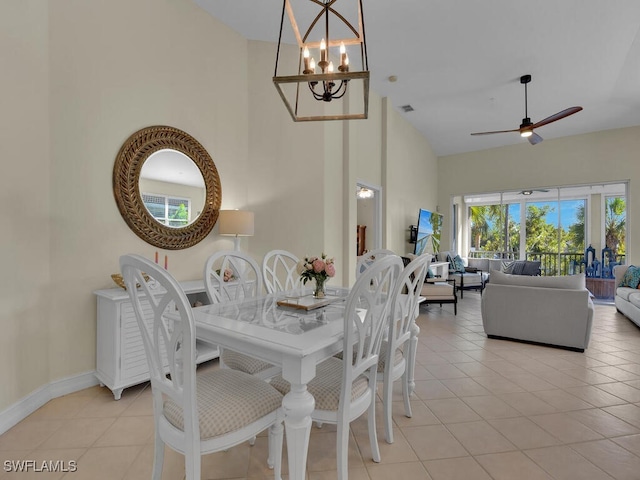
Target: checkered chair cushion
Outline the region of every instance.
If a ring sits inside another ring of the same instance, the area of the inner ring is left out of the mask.
[[[382,341],[381,347],[379,355],[378,368],[378,372],[383,372],[385,367],[388,344],[387,341]],[[403,352],[400,350],[396,350],[394,357],[394,366],[399,364],[403,358]],[[333,357],[337,358],[342,359],[342,352],[340,352]]]
[[[223,362],[226,367],[253,375],[273,367],[273,365],[258,359],[233,351],[224,349],[221,356]]]
[[[316,370],[316,375],[307,386],[309,393],[311,393],[315,399],[315,410],[337,411],[339,406],[339,401],[342,383],[343,367],[342,360],[334,357],[332,357],[319,364]],[[368,380],[365,375],[361,375],[354,380],[351,392],[351,399],[352,401],[361,396],[367,391],[368,385]],[[272,386],[284,395],[290,391],[290,384],[280,376],[271,380],[270,385]]]
[[[201,439],[207,439],[235,431],[256,421],[280,407],[282,403],[282,395],[269,384],[248,374],[236,370],[220,369],[197,375],[197,402]],[[167,399],[164,404],[163,414],[174,427],[184,430],[182,407],[171,399]]]
[[[386,362],[386,358],[388,346],[388,341],[383,341],[381,345],[379,356],[378,367],[378,372],[384,372]],[[393,360],[394,366],[402,362],[403,358],[403,353],[400,349],[396,349]]]

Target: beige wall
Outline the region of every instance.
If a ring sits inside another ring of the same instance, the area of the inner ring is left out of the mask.
[[[256,236],[241,239],[241,248],[259,260],[269,250],[282,247],[302,256],[325,252],[335,257],[339,275],[332,284],[351,284],[355,269],[356,182],[360,180],[383,186],[383,246],[404,254],[413,247],[406,242],[409,225],[415,223],[419,207],[435,209],[438,164],[427,142],[382,98],[370,91],[369,119],[349,122],[293,123],[272,84],[275,44],[262,42],[249,42],[201,10],[190,0],[123,0],[44,2],[38,0],[0,1],[0,53],[6,62],[0,82],[3,93],[1,125],[3,172],[0,179],[4,204],[25,206],[18,214],[5,215],[0,255],[3,261],[0,356],[0,412],[48,383],[95,370],[96,301],[93,290],[114,287],[109,275],[118,271],[118,256],[134,252],[152,258],[157,249],[138,238],[121,218],[112,194],[112,168],[121,144],[137,129],[160,124],[178,127],[195,137],[210,153],[221,177],[223,209],[241,208],[255,210]],[[217,226],[202,243],[186,250],[158,252],[169,257],[169,270],[179,281],[200,278],[205,259],[216,250],[232,248],[233,240],[217,235]]]
[[[324,248],[330,256],[339,256],[340,252],[325,245],[325,227],[324,223],[326,179],[325,152],[325,132],[330,123],[305,122],[297,123],[292,121],[271,80],[275,61],[276,47],[273,43],[251,41],[249,45],[249,58],[248,93],[250,114],[249,119],[249,142],[248,147],[249,169],[244,178],[248,201],[246,207],[255,212],[255,236],[250,239],[250,252],[259,260],[271,249],[286,249],[301,258],[307,255],[320,255]],[[340,137],[335,140],[341,145]]]
[[[206,14],[191,1],[124,0],[91,2],[71,0],[57,3],[50,13],[51,175],[51,308],[47,319],[50,327],[49,379],[56,379],[95,368],[95,300],[92,290],[111,286],[110,273],[118,272],[118,257],[125,253],[137,253],[150,257],[156,249],[135,236],[123,221],[113,199],[111,180],[114,159],[122,143],[137,129],[156,124],[171,125],[190,133],[209,151],[219,171],[224,199],[226,190],[245,192],[241,176],[247,161],[246,41]],[[218,246],[232,244],[213,235],[199,245],[187,250],[167,252],[170,271],[179,279],[200,277],[205,258]]]
[[[385,156],[383,165],[384,186],[387,192],[383,213],[386,220],[386,239],[382,242],[390,249],[399,254],[412,253],[414,245],[409,243],[409,226],[416,224],[420,208],[436,210],[439,186],[438,181],[439,175],[437,158],[425,138],[414,128],[408,124],[386,99],[384,100],[385,126],[383,149]]]
[[[50,325],[48,321],[50,293],[50,189],[49,185],[50,163],[48,122],[49,118],[48,90],[49,86],[48,45],[48,4],[39,0],[0,1],[0,57],[2,61],[0,114],[0,160],[3,168],[0,177],[0,195],[4,211],[0,241],[0,261],[2,265],[0,279],[0,323],[2,330],[0,345],[0,410],[49,381],[48,360]]]
[[[1,56],[5,60],[0,87],[5,94],[0,132],[3,156],[2,194],[6,204],[25,206],[19,215],[6,215],[2,238],[3,278],[0,320],[3,326],[0,360],[5,367],[0,371],[0,411],[47,383],[95,369],[96,289],[114,287],[109,275],[118,271],[118,257],[125,253],[138,253],[151,258],[157,248],[145,243],[129,230],[119,213],[113,198],[111,180],[114,160],[120,146],[136,129],[155,124],[171,125],[189,132],[205,146],[215,161],[223,184],[223,207],[234,207],[246,202],[248,109],[247,94],[247,42],[188,1],[126,0],[87,2],[81,0],[58,2],[49,10],[47,1],[20,1],[0,2]],[[170,271],[179,279],[199,278],[207,255],[219,248],[231,248],[232,240],[219,238],[215,231],[199,245],[184,251],[167,251]]]
[[[634,221],[634,213],[640,211],[640,197],[634,194],[634,183],[640,179],[640,127],[623,128],[551,140],[532,146],[527,143],[458,155],[438,158],[438,204],[447,208],[444,218],[443,235],[443,245],[451,245],[451,215],[449,210],[452,196],[457,194],[489,192],[504,190],[516,190],[549,186],[576,185],[630,180],[628,212],[627,217],[629,239],[640,239],[640,222]],[[628,246],[629,263],[640,262],[640,250],[631,242]]]

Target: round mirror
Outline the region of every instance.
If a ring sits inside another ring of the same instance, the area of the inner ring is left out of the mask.
[[[211,231],[217,220],[221,202],[221,188],[218,173],[213,161],[203,146],[187,133],[175,128],[164,126],[156,126],[143,129],[133,134],[123,145],[116,159],[113,175],[113,187],[115,199],[121,214],[128,225],[140,238],[155,246],[166,249],[183,249],[197,244]]]

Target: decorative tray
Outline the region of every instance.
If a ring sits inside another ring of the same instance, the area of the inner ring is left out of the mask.
[[[323,307],[339,300],[344,300],[345,297],[328,295],[323,298],[314,298],[312,294],[308,294],[306,295],[290,297],[277,301],[277,305],[283,307],[288,307],[308,311]]]

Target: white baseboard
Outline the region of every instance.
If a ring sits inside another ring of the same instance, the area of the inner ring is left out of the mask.
[[[91,371],[85,373],[57,380],[42,386],[37,389],[0,413],[0,434],[5,432],[52,399],[96,385],[99,383],[95,375],[95,371]]]

